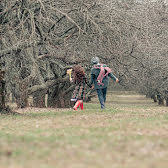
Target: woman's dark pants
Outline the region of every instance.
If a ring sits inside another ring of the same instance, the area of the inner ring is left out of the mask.
[[[106,88],[100,89],[96,89],[97,91],[98,96],[100,104],[101,104],[101,108],[104,109],[105,108],[106,96],[107,90],[107,86]]]

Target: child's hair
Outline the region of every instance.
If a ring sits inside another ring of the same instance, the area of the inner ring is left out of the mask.
[[[78,83],[81,83],[79,82],[83,81],[84,77],[85,79],[85,75],[84,68],[80,65],[75,65],[72,69],[73,73],[74,81]]]

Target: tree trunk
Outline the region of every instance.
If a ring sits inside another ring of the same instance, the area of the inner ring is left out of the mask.
[[[21,93],[19,93],[19,95],[16,99],[16,103],[18,108],[23,108],[28,107],[28,99],[27,95],[23,92]]]
[[[59,89],[58,85],[57,87],[52,87],[54,88],[49,89],[47,102],[47,107],[60,108],[65,108],[72,107],[71,100],[70,102],[71,97],[71,94],[70,93],[65,95],[63,93],[63,89]]]
[[[13,92],[11,95],[11,102],[14,103],[15,102],[15,98]]]
[[[158,103],[160,105],[164,105],[164,99],[159,95],[157,95]]]
[[[168,96],[166,99],[166,106],[168,106]]]
[[[157,99],[155,95],[152,95],[151,97],[155,103],[156,101],[157,103]]]
[[[46,95],[45,91],[39,91],[33,94],[33,107],[37,107],[42,108],[46,107],[45,102],[45,95]]]
[[[5,108],[5,87],[4,74],[5,72],[0,70],[0,112],[4,110]]]
[[[16,86],[15,90],[15,94],[16,102],[18,108],[23,108],[28,107],[28,95],[27,86],[28,88],[27,84],[28,86],[28,81],[24,81],[24,80],[22,81],[18,80],[18,89]]]

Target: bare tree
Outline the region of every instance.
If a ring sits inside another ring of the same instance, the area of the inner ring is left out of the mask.
[[[66,0],[57,1],[51,0],[19,0],[21,1],[13,0],[9,1],[2,0],[0,4],[0,32],[1,36],[0,41],[1,46],[0,57],[1,61],[5,63],[6,78],[8,90],[19,100],[18,107],[27,105],[27,101],[28,95],[32,95],[34,99],[34,106],[45,107],[45,95],[48,94],[48,106],[53,107],[68,107],[70,104],[69,100],[73,87],[69,82],[66,70],[76,64],[82,63],[88,73],[90,69],[89,59],[94,56],[99,56],[102,62],[107,63],[117,75],[120,79],[120,84],[127,88],[133,88],[146,95],[162,95],[161,97],[167,97],[167,80],[166,76],[167,68],[167,62],[166,58],[167,48],[167,6],[162,0],[154,1],[142,1],[130,0],[126,1],[110,0],[87,1],[81,0],[68,1]],[[24,85],[25,89],[21,91],[19,88]]]

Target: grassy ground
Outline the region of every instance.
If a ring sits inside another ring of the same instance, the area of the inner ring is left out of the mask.
[[[14,116],[8,115],[0,115],[0,168],[85,168],[168,168],[168,108],[164,106],[159,106],[143,96],[129,93],[122,94],[116,93],[118,94],[109,94],[107,100],[106,109],[102,111],[96,97],[91,103],[84,104],[85,111],[78,110],[77,112],[70,109],[45,109],[29,108],[17,111],[23,114]]]

